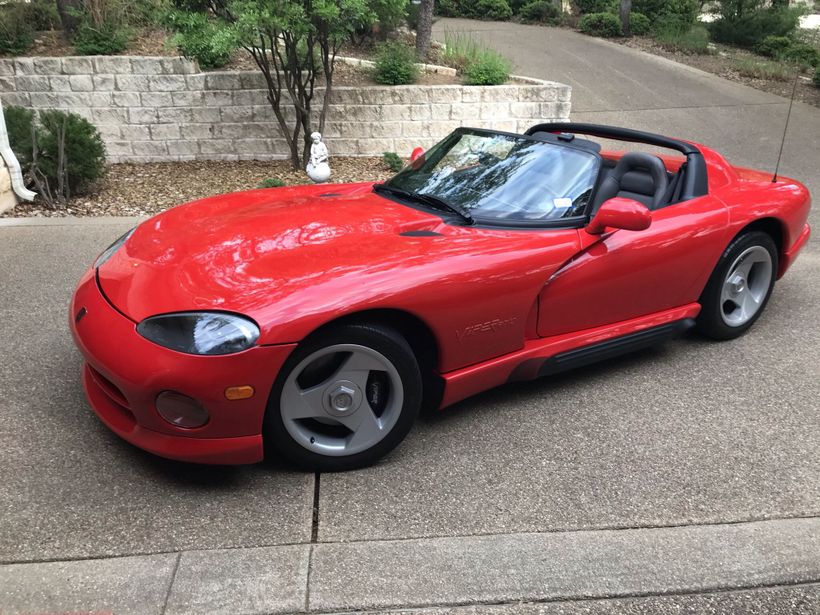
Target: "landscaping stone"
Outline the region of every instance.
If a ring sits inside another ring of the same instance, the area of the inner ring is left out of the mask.
[[[4,103],[37,108],[60,108],[78,113],[96,124],[107,145],[108,162],[125,162],[245,159],[271,160],[288,158],[289,152],[267,100],[264,78],[258,71],[225,71],[199,72],[196,63],[180,58],[158,57],[104,57],[22,58],[0,61],[0,87]],[[380,155],[384,151],[403,150],[411,139],[415,146],[428,147],[459,126],[514,129],[542,122],[566,120],[569,116],[570,87],[558,83],[517,77],[514,84],[501,86],[427,85],[390,86],[344,86],[334,88],[327,119],[328,144],[334,156]],[[325,90],[317,87],[313,107],[320,110]],[[295,114],[286,99],[281,109],[290,122]],[[444,70],[426,66],[424,71]]]

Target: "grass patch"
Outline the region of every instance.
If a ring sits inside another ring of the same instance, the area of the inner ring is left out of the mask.
[[[510,61],[503,55],[482,45],[471,36],[459,33],[445,32],[445,47],[441,61],[446,65],[456,69],[459,73],[465,77],[465,83],[469,85],[501,85],[507,81],[512,67]]]
[[[751,59],[740,59],[734,61],[734,68],[743,77],[759,79],[783,81],[788,81],[794,78],[795,74],[795,67],[793,66],[774,61],[759,60]]]
[[[704,26],[696,25],[686,30],[681,31],[675,28],[660,29],[656,32],[655,37],[658,43],[665,48],[670,50],[693,55],[709,53],[709,36],[708,31]]]

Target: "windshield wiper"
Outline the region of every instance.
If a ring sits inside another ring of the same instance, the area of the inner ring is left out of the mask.
[[[423,203],[436,209],[453,212],[464,220],[467,224],[471,225],[475,224],[475,220],[467,210],[455,205],[440,197],[425,193],[418,193],[409,191],[382,183],[380,184],[374,184],[373,189],[377,192],[385,192],[409,200]]]

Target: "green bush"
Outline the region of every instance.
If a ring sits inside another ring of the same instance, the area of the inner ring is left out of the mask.
[[[61,25],[55,2],[52,0],[33,0],[29,3],[24,5],[27,9],[29,16],[32,28],[37,31],[53,30],[61,28]]]
[[[436,0],[435,5],[435,14],[444,17],[456,17],[460,16],[458,0]]]
[[[639,36],[643,36],[649,33],[651,29],[651,23],[649,18],[645,14],[634,12],[630,12],[630,27],[632,34]]]
[[[761,55],[772,58],[779,58],[791,47],[793,42],[792,39],[786,36],[774,36],[770,35],[765,37],[755,48],[755,52]]]
[[[622,29],[619,17],[610,13],[591,13],[583,16],[579,22],[579,27],[580,31],[588,35],[604,37],[617,37],[622,36]]]
[[[762,9],[739,16],[723,16],[708,25],[713,39],[719,42],[752,49],[762,42],[767,36],[788,36],[794,33],[798,25],[801,12],[797,9],[780,7]]]
[[[670,27],[656,31],[655,36],[656,40],[664,47],[671,50],[689,54],[705,54],[709,53],[709,35],[708,31],[704,26],[698,25],[690,27],[682,31],[679,27],[680,21],[672,21]]]
[[[54,110],[40,112],[38,118],[32,111],[12,106],[5,109],[10,144],[20,163],[28,184],[34,185],[48,203],[62,202],[71,195],[83,193],[104,172],[105,150],[101,136],[93,125],[77,114]],[[32,126],[34,126],[34,142],[32,138]],[[57,192],[61,184],[63,192]],[[64,156],[61,163],[61,150]]]
[[[806,66],[817,67],[820,62],[820,52],[813,46],[809,44],[799,42],[795,42],[781,54],[782,59],[795,64],[806,67]]]
[[[127,45],[129,36],[126,30],[113,24],[105,24],[99,28],[87,23],[83,23],[79,27],[72,40],[75,51],[80,55],[112,55],[124,51]]]
[[[476,18],[497,21],[502,21],[509,20],[513,14],[511,7],[506,0],[475,0],[475,2],[467,4],[471,7],[469,16]]]
[[[818,68],[815,72],[813,78],[813,82],[816,87],[820,88],[820,68]]]
[[[408,8],[410,4],[407,0],[369,0],[368,5],[374,12],[382,35],[394,31],[404,23],[408,14]]]
[[[534,0],[522,6],[520,10],[520,16],[526,21],[541,23],[558,24],[560,21],[561,13],[555,4],[550,0]]]
[[[414,83],[418,77],[418,70],[415,64],[416,58],[414,50],[405,44],[398,42],[391,42],[380,45],[377,51],[375,61],[374,78],[377,83],[388,85],[402,85]]]
[[[484,49],[471,60],[464,71],[464,83],[468,85],[500,85],[504,83],[508,80],[511,69],[511,64],[504,56],[490,49]]]
[[[194,59],[204,68],[217,68],[223,66],[229,62],[233,53],[239,46],[233,30],[220,27],[204,14],[185,11],[172,11],[167,16],[166,25],[177,33],[171,38],[171,42],[186,58]]]
[[[26,4],[15,2],[0,5],[0,55],[22,55],[31,47],[34,41],[34,30]]]
[[[643,14],[649,18],[650,22],[654,23],[660,18],[666,16],[676,16],[689,25],[695,23],[701,4],[696,0],[633,0],[632,7],[633,11]]]
[[[66,176],[70,194],[82,193],[90,184],[101,176],[104,170],[105,158],[105,148],[99,131],[89,122],[78,114],[56,110],[39,112],[39,126],[37,131],[38,159],[38,167],[50,181],[57,178],[58,169],[57,164],[62,130],[65,131],[64,151],[66,162]]]
[[[394,152],[383,152],[383,161],[388,168],[394,172],[399,172],[404,168],[405,164],[404,162],[398,154]]]
[[[618,10],[619,6],[618,0],[575,0],[575,5],[579,13],[583,15],[601,13],[611,13],[615,14]]]
[[[282,180],[278,178],[267,178],[263,180],[258,184],[258,188],[274,188],[283,187],[287,184]]]

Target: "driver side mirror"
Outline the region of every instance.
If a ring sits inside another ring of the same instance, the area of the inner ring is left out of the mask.
[[[652,219],[651,211],[645,206],[636,200],[620,197],[614,197],[604,202],[586,228],[586,232],[593,235],[600,235],[608,228],[636,231],[645,230],[650,226]]]

